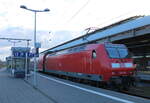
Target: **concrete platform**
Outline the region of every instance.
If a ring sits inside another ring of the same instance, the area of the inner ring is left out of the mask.
[[[4,69],[1,69],[0,72],[0,103],[54,103],[51,99],[47,97],[37,90],[31,86],[22,79],[12,77],[8,72],[4,71]]]
[[[37,73],[37,87],[39,90],[40,91],[49,97],[57,103],[150,103],[150,100],[128,95],[111,91],[102,89],[89,86],[82,84],[76,83],[69,81],[61,79],[60,79],[53,77]],[[30,82],[32,86],[33,82],[33,76],[32,76],[27,80],[29,84]]]

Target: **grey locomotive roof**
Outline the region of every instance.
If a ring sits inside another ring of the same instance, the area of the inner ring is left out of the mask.
[[[146,16],[142,17],[138,17],[133,19],[133,18],[131,19],[127,19],[121,22],[116,23],[117,25],[114,24],[107,27],[105,27],[89,34],[88,35],[86,38],[87,40],[84,40],[83,38],[85,35],[69,41],[54,47],[49,49],[43,52],[52,51],[54,51],[63,49],[71,47],[77,45],[85,43],[86,43],[88,39],[88,41],[92,41],[106,37],[110,36],[123,32],[134,29],[140,27],[145,26],[150,24],[150,16]]]

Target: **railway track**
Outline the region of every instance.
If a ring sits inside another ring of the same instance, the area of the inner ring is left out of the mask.
[[[132,88],[128,91],[121,91],[121,93],[124,93],[129,95],[136,96],[148,99],[150,99],[150,87],[134,87]]]

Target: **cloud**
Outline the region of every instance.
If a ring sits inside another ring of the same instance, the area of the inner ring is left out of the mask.
[[[45,31],[39,31],[37,34],[38,38],[39,36],[38,41],[41,42],[42,46],[42,48],[51,48],[65,42],[77,37],[82,34],[81,33],[80,31],[72,31],[62,30],[59,30],[55,31],[49,31],[51,32]]]
[[[30,42],[30,46],[33,46],[33,40],[34,18],[34,13],[20,8],[20,5],[25,5],[29,8],[43,10],[46,8],[50,8],[50,12],[42,13],[37,13],[37,41],[41,42],[42,46],[41,50],[42,50],[53,47],[57,45],[77,37],[81,35],[83,35],[82,31],[87,28],[90,27],[100,27],[108,25],[112,23],[128,17],[131,16],[141,14],[149,14],[150,8],[149,4],[149,0],[123,0],[125,1],[119,0],[1,0],[0,3],[0,24],[1,22],[0,29],[0,37],[21,38],[32,39],[32,42]],[[0,48],[8,47],[13,45],[10,42],[1,40]],[[26,42],[16,43],[17,46],[26,46]],[[3,54],[1,51],[0,54],[3,57],[1,54]],[[8,53],[7,50],[6,53]]]
[[[51,31],[37,30],[37,42],[40,42],[42,45],[41,50],[40,48],[41,51],[55,46],[70,40],[79,36],[80,36],[82,32],[78,31],[71,31],[63,30]],[[30,47],[33,47],[33,37],[34,33],[32,29],[25,28],[19,27],[7,27],[9,28],[4,28],[0,29],[0,35],[1,33],[0,38],[6,37],[4,38],[10,38],[27,39],[31,39],[32,41],[30,43]],[[10,49],[7,49],[11,47],[9,46],[13,46],[13,41],[9,42],[11,41],[4,40],[0,40],[1,42],[1,43],[0,47],[2,51],[1,50],[0,55],[4,55],[3,54],[7,57],[10,51]],[[26,41],[22,41],[24,42],[19,42],[14,45],[16,46],[21,46],[26,47]],[[5,53],[2,52],[6,51],[5,52]],[[3,58],[4,60],[4,57]]]

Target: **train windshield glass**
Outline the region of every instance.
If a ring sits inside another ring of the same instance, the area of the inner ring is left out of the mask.
[[[118,50],[120,58],[128,58],[129,56],[128,50],[124,48],[119,48],[116,50]]]
[[[129,53],[127,49],[125,48],[109,47],[106,48],[106,49],[110,58],[129,58]]]

